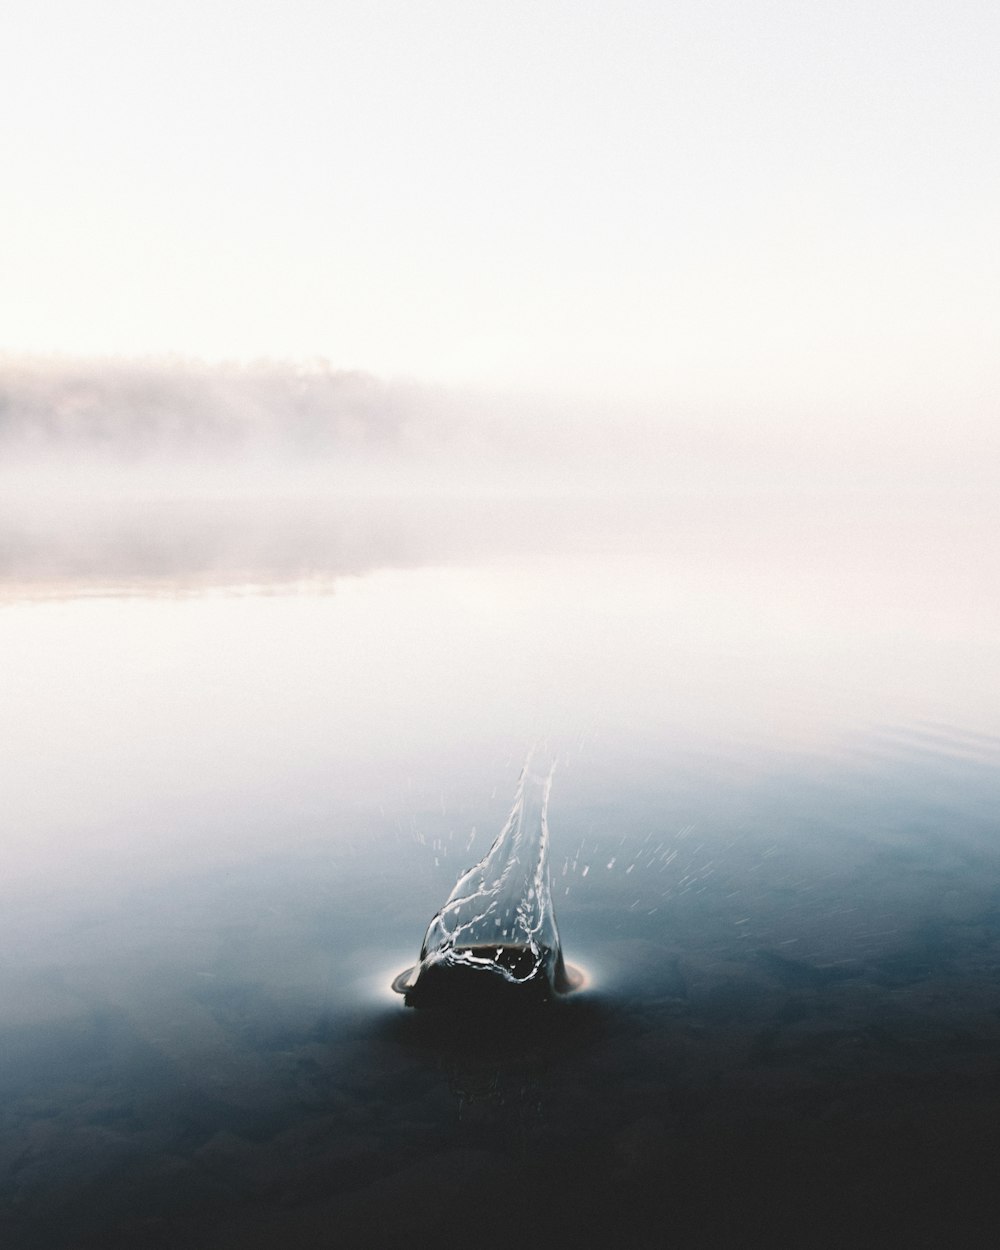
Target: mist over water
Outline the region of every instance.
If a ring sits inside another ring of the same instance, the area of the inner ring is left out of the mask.
[[[997,511],[991,469],[998,452],[995,424],[977,410],[944,421],[920,410],[885,414],[812,406],[808,411],[702,410],[688,403],[626,404],[595,398],[586,403],[460,393],[332,370],[326,363],[214,365],[177,361],[7,359],[0,368],[0,572],[7,587],[211,584],[233,584],[484,558],[624,552],[665,556],[698,569],[741,566],[741,577],[774,575],[786,583],[825,576],[845,585],[859,572],[877,598],[893,595],[902,579],[915,594],[944,579],[945,595],[982,592]]]
[[[993,1228],[1000,935],[997,502],[989,484],[994,434],[972,413],[945,427],[912,419],[614,409],[558,409],[522,396],[503,401],[339,374],[323,366],[7,361],[0,386],[0,772],[4,802],[4,867],[0,890],[0,1221],[11,1246],[274,1245],[428,1243],[446,1200],[460,1217],[490,1191],[532,1195],[540,1156],[556,1182],[526,1208],[551,1238],[594,1231],[647,1245],[668,1224],[686,1245],[738,1244],[747,1220],[775,1229],[776,1245],[879,1245],[916,1226],[946,1239],[959,1201],[975,1230]],[[503,828],[526,749],[544,737],[560,755],[548,819],[552,898],[567,953],[593,980],[525,1034],[475,1035],[407,1011],[389,984],[413,959],[430,916]],[[496,1237],[515,1226],[500,1203]]]

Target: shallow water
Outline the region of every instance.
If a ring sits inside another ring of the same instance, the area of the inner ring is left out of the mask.
[[[673,520],[668,510],[628,509],[615,528],[586,508],[549,526],[522,517],[502,539],[481,512],[462,530],[445,505],[410,517],[407,558],[370,538],[346,550],[316,525],[309,569],[160,563],[126,572],[93,546],[83,572],[49,546],[45,577],[28,578],[22,549],[0,605],[4,865],[0,902],[0,1201],[6,1246],[428,1245],[451,1221],[474,1220],[488,1194],[491,1218],[473,1240],[498,1246],[527,1225],[556,1246],[599,1234],[627,1245],[744,1245],[759,1234],[786,1245],[956,1244],[976,1245],[994,1227],[1000,1025],[1000,713],[994,556],[941,513],[902,507],[861,538],[846,506],[782,525],[780,510]],[[567,958],[587,970],[587,987],[527,1022],[409,1011],[389,986],[414,959],[429,918],[503,825],[527,748],[542,737],[560,756],[549,812],[552,892]]]

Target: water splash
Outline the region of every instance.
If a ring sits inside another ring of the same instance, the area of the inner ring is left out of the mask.
[[[406,1004],[417,1007],[478,1002],[545,1001],[578,987],[582,975],[565,964],[553,908],[549,876],[547,810],[554,768],[538,772],[530,759],[521,772],[515,801],[507,822],[483,859],[460,876],[447,900],[428,925],[417,965],[396,977],[392,988],[405,995]]]

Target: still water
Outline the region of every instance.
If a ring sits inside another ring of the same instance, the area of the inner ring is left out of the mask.
[[[150,512],[112,543],[8,545],[0,616],[3,867],[0,888],[0,1223],[5,1247],[423,1246],[449,1235],[471,1245],[534,1244],[867,1246],[993,1244],[1000,1151],[1000,612],[989,514],[911,498],[887,507],[844,498],[675,510],[650,504],[374,503],[306,517],[284,508],[252,560],[215,540],[249,525],[187,507],[185,532]],[[548,811],[551,893],[566,960],[586,973],[585,987],[521,1019],[412,1010],[390,989],[461,873],[485,855],[508,816],[526,755],[540,744],[557,760]]]

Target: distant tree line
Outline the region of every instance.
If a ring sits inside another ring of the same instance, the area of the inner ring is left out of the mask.
[[[413,388],[387,384],[367,374],[335,370],[322,361],[306,367],[277,362],[206,364],[192,361],[111,359],[107,360],[0,360],[0,444],[28,451],[63,447],[132,457],[169,452],[209,453],[230,451],[253,444],[265,444],[311,454],[370,446],[382,449],[407,440],[414,413]]]

